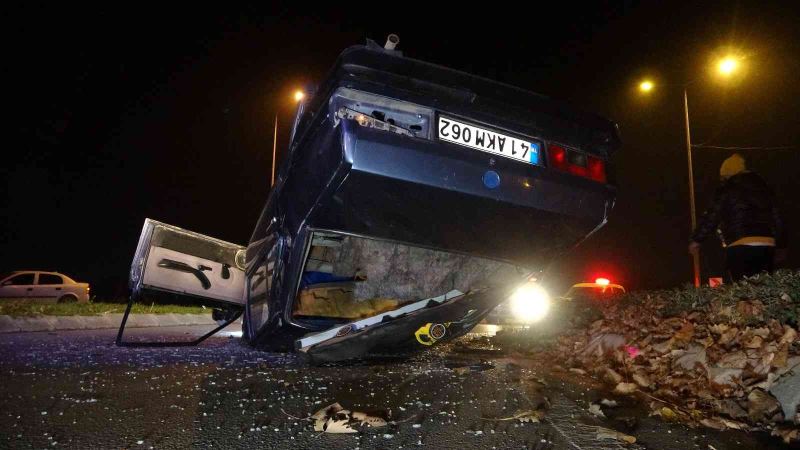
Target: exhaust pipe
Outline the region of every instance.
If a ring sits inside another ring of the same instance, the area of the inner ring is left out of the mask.
[[[394,50],[396,46],[399,42],[399,36],[395,34],[389,34],[385,43],[384,48],[387,50]]]

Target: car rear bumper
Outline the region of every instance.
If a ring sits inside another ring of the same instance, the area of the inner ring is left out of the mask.
[[[309,221],[313,226],[400,241],[509,261],[528,266],[539,266],[559,252],[571,247],[604,222],[614,202],[615,190],[612,186],[552,171],[544,167],[527,164],[447,143],[404,137],[361,127],[351,122],[342,121],[340,139],[331,140],[341,142],[347,169],[330,198],[320,203]],[[501,179],[497,187],[489,188],[482,181],[488,172],[493,172]]]

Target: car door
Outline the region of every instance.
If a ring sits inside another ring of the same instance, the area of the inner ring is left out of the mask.
[[[64,284],[64,280],[60,275],[40,272],[38,275],[34,289],[31,293],[31,297],[41,298],[50,301],[55,301],[63,294]]]
[[[35,272],[24,272],[22,273],[14,274],[3,280],[0,286],[0,297],[13,299],[14,298],[24,299],[29,297],[34,288]]]
[[[277,233],[272,233],[258,244],[261,248],[261,253],[248,276],[247,306],[245,310],[245,319],[247,323],[247,339],[252,340],[267,329],[269,318],[275,313],[270,309],[270,301],[273,296],[273,288],[276,277],[276,268],[282,246],[282,242]]]
[[[150,219],[146,219],[133,261],[129,280],[132,295],[138,297],[149,291],[165,292],[184,297],[228,304],[243,305],[245,301],[244,291],[245,281],[245,247],[227,242]]]

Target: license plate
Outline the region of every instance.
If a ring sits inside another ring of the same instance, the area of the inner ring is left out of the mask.
[[[438,120],[438,136],[440,140],[450,142],[474,149],[533,164],[539,164],[540,143],[524,140],[469,124],[447,117],[440,116]]]

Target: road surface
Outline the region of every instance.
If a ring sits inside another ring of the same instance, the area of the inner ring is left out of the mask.
[[[233,327],[225,335],[212,338],[198,347],[162,348],[119,348],[114,345],[115,330],[26,333],[0,335],[0,447],[15,448],[261,448],[370,449],[427,447],[465,449],[517,448],[548,449],[648,448],[661,450],[783,448],[779,440],[761,435],[691,429],[647,417],[642,409],[625,403],[606,411],[611,418],[601,420],[588,413],[588,404],[606,396],[584,382],[555,377],[546,364],[499,352],[488,338],[468,338],[407,359],[384,359],[339,366],[309,367],[297,355],[255,351],[242,343]],[[389,416],[396,424],[351,435],[318,434],[306,417],[336,401],[346,408]],[[207,330],[201,327],[131,329],[133,336],[169,340],[199,336]],[[636,437],[638,443],[628,446],[597,438],[597,426],[618,429]],[[504,419],[546,403],[550,404],[540,424]]]

